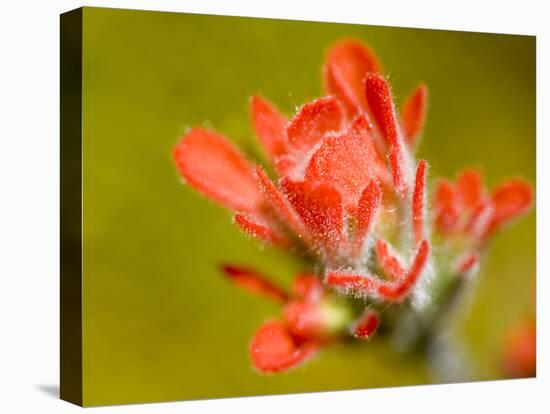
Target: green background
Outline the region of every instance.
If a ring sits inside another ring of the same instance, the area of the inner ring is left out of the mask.
[[[297,106],[321,94],[320,69],[327,46],[343,37],[357,37],[369,43],[381,58],[399,103],[421,79],[429,86],[429,113],[419,156],[430,160],[430,178],[453,175],[464,166],[483,166],[490,187],[511,175],[520,175],[535,184],[535,37],[517,36],[137,11],[85,8],[83,42],[83,116],[84,150],[83,249],[84,405],[95,405],[421,384],[432,381],[425,361],[393,352],[387,342],[377,338],[366,344],[340,344],[328,348],[306,365],[280,375],[261,375],[252,370],[247,349],[252,334],[265,319],[277,316],[280,310],[268,301],[245,294],[224,280],[217,267],[225,262],[256,267],[286,286],[302,265],[276,249],[265,248],[244,236],[231,224],[230,213],[211,203],[180,182],[171,158],[172,148],[188,126],[201,125],[217,129],[233,139],[249,156],[264,160],[251,129],[247,103],[251,94],[260,93],[291,115]],[[496,236],[470,307],[456,331],[478,366],[480,380],[501,378],[499,351],[506,328],[529,310],[535,270],[535,212]]]

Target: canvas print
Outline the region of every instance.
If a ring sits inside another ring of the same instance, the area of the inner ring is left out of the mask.
[[[531,377],[536,375],[535,259],[535,37],[525,36],[95,8],[85,8],[62,15],[62,307],[61,392],[64,399],[86,406],[370,388]]]

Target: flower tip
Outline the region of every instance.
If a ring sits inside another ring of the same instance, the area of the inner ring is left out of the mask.
[[[372,310],[366,310],[363,314],[356,322],[352,327],[352,332],[355,337],[368,340],[373,336],[378,327],[379,323],[379,316],[377,312]]]

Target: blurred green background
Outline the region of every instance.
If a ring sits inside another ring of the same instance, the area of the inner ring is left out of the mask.
[[[171,158],[172,148],[188,126],[202,125],[217,129],[233,139],[249,156],[264,159],[252,132],[247,106],[249,95],[259,92],[291,115],[297,106],[321,94],[320,70],[326,48],[340,38],[353,36],[367,41],[381,58],[399,103],[421,79],[429,86],[429,113],[419,155],[430,160],[430,177],[453,176],[462,166],[483,166],[490,187],[511,175],[520,175],[535,184],[535,38],[532,37],[169,13],[85,8],[83,40],[84,225],[84,404],[94,405],[422,384],[431,382],[425,361],[394,353],[382,338],[363,344],[331,346],[303,367],[279,375],[261,375],[252,370],[247,348],[255,329],[266,319],[278,315],[279,309],[267,301],[249,295],[228,284],[217,267],[226,262],[256,267],[286,286],[302,264],[275,249],[263,248],[231,225],[230,214],[181,184]],[[456,331],[479,368],[479,380],[500,378],[499,350],[506,328],[529,309],[535,272],[535,212],[496,236],[469,311]]]

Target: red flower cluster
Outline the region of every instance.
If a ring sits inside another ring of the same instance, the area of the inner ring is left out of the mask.
[[[382,75],[379,61],[366,45],[354,40],[343,40],[330,49],[323,69],[324,85],[327,96],[305,104],[290,121],[262,97],[256,96],[250,101],[254,129],[278,177],[274,182],[262,167],[250,163],[230,141],[216,132],[199,127],[189,130],[175,148],[174,157],[181,176],[195,189],[234,212],[235,223],[248,233],[264,242],[312,254],[324,272],[322,280],[311,276],[297,278],[293,294],[289,295],[252,272],[228,266],[224,269],[238,285],[284,303],[284,322],[267,322],[257,333],[250,348],[254,365],[261,371],[279,371],[300,363],[327,341],[327,329],[321,316],[323,298],[335,290],[376,300],[402,302],[410,295],[418,281],[430,266],[430,223],[426,210],[426,161],[413,162],[413,154],[425,119],[427,91],[421,84],[405,102],[398,118],[388,83]],[[503,224],[529,207],[532,199],[530,187],[518,181],[505,183],[489,196],[484,191],[477,173],[464,172],[456,186],[441,181],[435,197],[436,227],[443,234],[468,233],[478,240],[485,239]],[[378,324],[378,315],[369,310],[347,324],[356,336],[369,338]],[[463,270],[470,269],[477,260],[476,251],[461,260]],[[397,241],[399,250],[391,246],[389,240]]]

